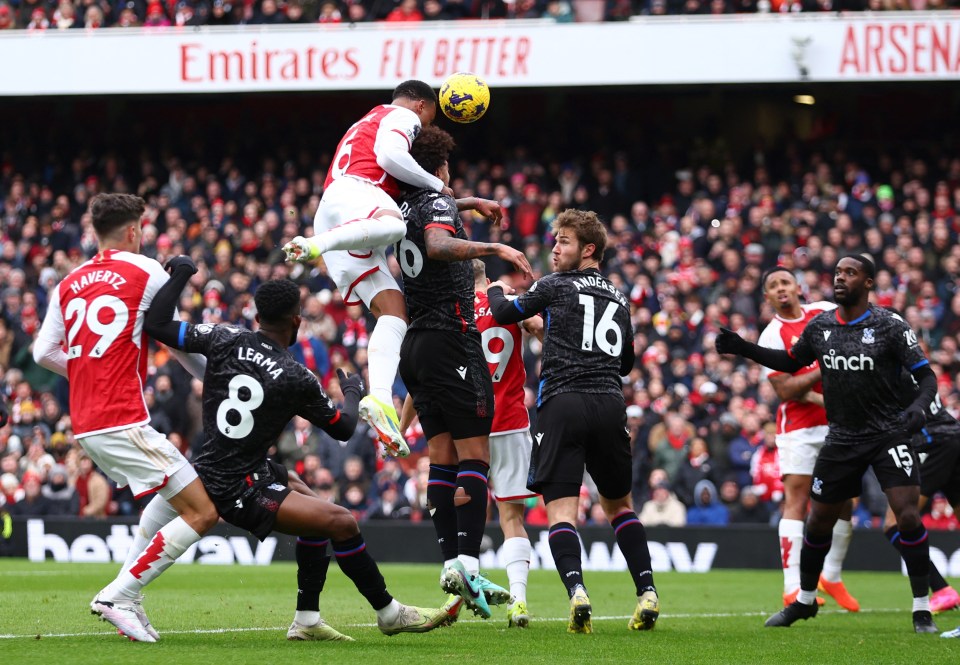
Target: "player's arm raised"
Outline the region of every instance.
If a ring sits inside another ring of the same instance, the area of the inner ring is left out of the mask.
[[[790,351],[765,348],[743,339],[735,332],[726,328],[722,328],[715,341],[716,351],[721,354],[738,355],[753,360],[762,365],[781,372],[792,373],[811,363],[815,359],[812,349],[807,345],[802,343],[802,337]]]
[[[442,192],[446,188],[442,180],[435,175],[429,173],[419,165],[409,152],[413,140],[418,130],[419,122],[413,112],[397,109],[383,119],[378,129],[374,147],[377,163],[386,172],[398,180],[412,186]]]
[[[516,299],[508,300],[505,293],[512,294],[514,289],[503,282],[497,281],[490,284],[487,289],[487,295],[491,313],[498,324],[516,323],[534,316],[543,311],[551,302],[554,290],[551,275],[534,283],[531,289]]]
[[[475,211],[495,223],[500,222],[503,213],[499,202],[493,200],[476,197],[467,197],[456,200],[458,211]]]
[[[524,254],[517,250],[501,243],[487,243],[471,241],[455,237],[451,226],[428,224],[424,232],[424,241],[428,257],[434,260],[450,262],[469,260],[486,256],[495,255],[512,264],[519,271],[528,276],[532,276],[532,269]]]
[[[165,267],[172,277],[157,291],[144,318],[144,328],[151,337],[175,349],[183,349],[185,337],[189,324],[174,319],[176,305],[182,291],[191,276],[197,272],[197,267],[189,257],[179,256],[170,260]]]

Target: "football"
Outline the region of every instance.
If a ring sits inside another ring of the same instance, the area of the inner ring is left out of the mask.
[[[473,123],[482,117],[489,107],[490,99],[490,91],[485,81],[480,77],[474,74],[466,72],[459,72],[451,75],[445,80],[440,89],[439,100],[441,109],[445,116],[456,123]]]

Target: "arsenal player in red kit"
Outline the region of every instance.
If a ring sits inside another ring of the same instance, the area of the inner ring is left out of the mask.
[[[791,374],[764,368],[764,375],[770,382],[781,401],[776,418],[776,440],[785,494],[783,515],[778,528],[784,575],[784,605],[794,602],[800,588],[799,560],[814,465],[828,431],[826,412],[824,408],[819,367],[816,362]],[[836,309],[835,304],[823,301],[807,304],[800,303],[800,286],[795,276],[786,268],[776,267],[766,272],[762,283],[766,300],[777,314],[761,335],[757,343],[766,348],[786,350],[792,347],[809,321],[821,312]],[[859,611],[859,604],[847,591],[841,579],[841,568],[853,534],[850,516],[851,507],[849,502],[834,528],[831,548],[825,560],[820,586],[847,611]]]
[[[101,194],[92,199],[90,209],[100,252],[72,272],[51,293],[49,307],[32,353],[39,364],[68,378],[71,417],[77,440],[94,462],[120,486],[129,486],[136,498],[158,494],[145,508],[127,559],[116,580],[102,590],[91,603],[91,611],[117,627],[119,631],[134,641],[154,642],[159,637],[143,611],[141,589],[156,578],[218,521],[217,511],[192,466],[174,445],[149,425],[150,416],[143,398],[147,366],[147,337],[143,327],[145,314],[155,294],[169,278],[157,261],[140,255],[141,219],[146,205],[140,197],[126,194]],[[175,351],[182,363],[195,376],[202,379],[205,361]]]
[[[530,617],[527,606],[526,591],[532,549],[523,523],[525,500],[538,495],[527,488],[532,445],[529,416],[524,401],[526,374],[522,358],[522,327],[542,341],[543,321],[539,316],[521,322],[499,325],[493,318],[486,295],[488,282],[483,261],[475,258],[472,262],[475,282],[475,322],[480,333],[483,352],[490,369],[493,386],[495,407],[490,439],[490,479],[493,495],[498,504],[500,526],[504,534],[503,556],[511,593],[515,600],[508,608],[508,626],[528,627]]]

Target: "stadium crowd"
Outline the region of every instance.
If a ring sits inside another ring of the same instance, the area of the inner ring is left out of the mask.
[[[274,0],[0,0],[0,30],[17,29],[35,30],[96,29],[108,27],[142,27],[155,28],[212,25],[265,25],[355,23],[374,21],[403,22],[473,19],[546,19],[558,22],[587,21],[623,21],[635,16],[862,11],[895,11],[956,9],[959,3],[953,0],[514,0]]]
[[[758,282],[763,269],[779,263],[799,275],[808,302],[832,299],[832,270],[841,253],[866,250],[878,259],[876,303],[900,309],[919,334],[939,378],[942,401],[953,414],[960,412],[960,244],[960,155],[922,156],[902,153],[856,156],[852,148],[828,154],[791,149],[777,155],[758,153],[751,168],[694,164],[676,172],[667,191],[653,187],[625,152],[572,155],[564,160],[539,160],[520,146],[496,160],[455,160],[453,188],[461,196],[476,194],[502,202],[506,228],[493,228],[482,218],[463,212],[473,239],[499,239],[524,250],[537,275],[549,272],[550,222],[566,206],[596,210],[609,225],[611,244],[603,270],[631,301],[637,362],[623,386],[634,452],[635,499],[645,525],[775,523],[783,494],[773,436],[777,398],[756,365],[717,355],[712,341],[722,325],[754,340],[772,315]],[[217,167],[145,154],[139,162],[79,153],[61,169],[21,165],[9,153],[0,163],[0,376],[12,417],[0,433],[0,505],[14,515],[132,515],[140,508],[128,491],[112,486],[85,456],[73,437],[64,381],[34,364],[30,350],[53,285],[97,250],[86,207],[90,196],[103,191],[138,193],[148,201],[141,252],[160,261],[188,253],[200,267],[181,299],[181,316],[196,321],[254,326],[253,291],[264,280],[287,276],[302,286],[304,324],[292,353],[317,375],[334,400],[340,399],[336,370],[364,371],[372,322],[360,307],[347,307],[322,268],[285,265],[280,246],[312,224],[327,165],[306,156],[285,162],[263,154],[256,169],[227,158]],[[320,493],[350,508],[360,519],[425,519],[427,464],[424,439],[415,424],[406,434],[414,454],[404,460],[378,458],[371,433],[363,423],[349,442],[337,442],[298,418],[276,443],[276,456]],[[155,426],[190,455],[201,443],[200,388],[165,350],[151,343],[145,397]],[[880,489],[868,477],[854,517],[858,526],[879,527],[886,505]],[[526,340],[527,404],[533,419],[539,346]],[[605,523],[594,488],[583,485],[580,523]],[[957,521],[943,501],[934,501],[928,528],[957,528]],[[528,508],[529,524],[546,524],[541,502]],[[505,266],[489,262],[490,277],[506,274]],[[406,391],[398,379],[395,389],[398,406]],[[530,285],[506,273],[520,290]]]

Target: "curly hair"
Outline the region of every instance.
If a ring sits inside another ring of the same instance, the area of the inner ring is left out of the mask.
[[[422,81],[416,80],[408,80],[399,84],[395,89],[393,93],[392,99],[404,98],[416,101],[422,100],[431,102],[437,104],[437,95],[433,88]]]
[[[430,125],[423,128],[411,146],[410,153],[417,163],[427,172],[433,174],[446,162],[455,146],[454,140],[450,134],[436,126]]]
[[[605,227],[595,212],[572,209],[567,209],[560,213],[554,220],[552,224],[553,233],[556,236],[560,229],[571,229],[581,247],[591,243],[595,246],[593,257],[598,261],[602,260],[607,243],[607,235]]]
[[[262,321],[270,323],[279,322],[292,315],[298,314],[300,305],[300,288],[293,282],[286,279],[276,279],[265,282],[258,287],[254,296],[255,305]]]
[[[145,202],[141,197],[129,194],[98,194],[91,199],[90,210],[94,231],[98,237],[103,238],[122,226],[139,221],[145,211]]]

